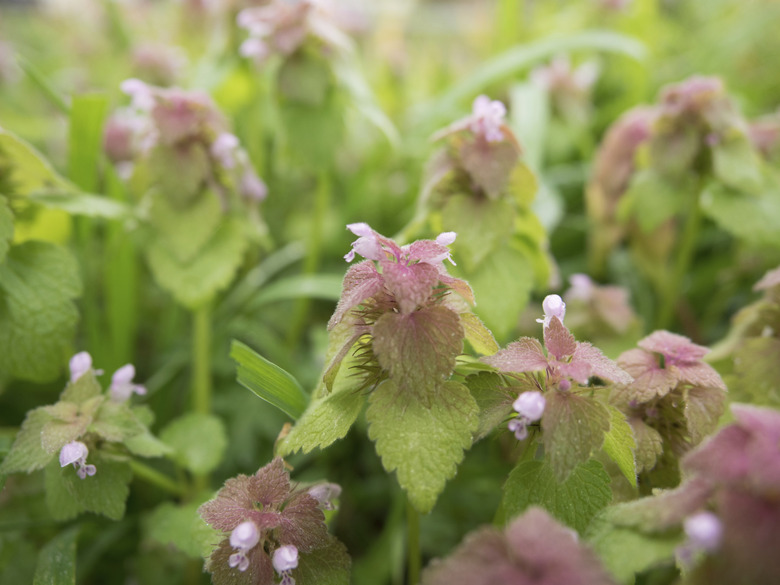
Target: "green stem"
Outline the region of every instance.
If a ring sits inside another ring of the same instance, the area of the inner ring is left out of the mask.
[[[317,189],[315,195],[311,226],[303,268],[303,273],[307,275],[314,274],[319,269],[322,253],[323,227],[331,200],[331,177],[329,171],[326,169],[319,172]],[[287,341],[291,350],[297,347],[305,329],[311,302],[310,298],[302,298],[296,304],[292,318],[292,324],[289,330]]]
[[[407,498],[406,506],[407,510],[407,553],[408,585],[417,585],[420,580],[421,567],[422,563],[420,545],[420,520],[419,513]]]
[[[168,476],[153,468],[137,460],[130,460],[130,466],[135,476],[142,479],[155,486],[174,495],[181,496],[186,495],[186,489]]]
[[[679,240],[678,251],[673,267],[671,276],[661,291],[662,299],[656,321],[656,329],[668,329],[671,325],[683,286],[683,281],[691,266],[701,225],[702,216],[700,206],[700,190],[697,190],[696,194],[687,217],[684,228]]]
[[[193,311],[192,381],[193,395],[193,410],[198,413],[205,414],[211,414],[211,404],[212,383],[211,374],[211,302],[207,302]]]

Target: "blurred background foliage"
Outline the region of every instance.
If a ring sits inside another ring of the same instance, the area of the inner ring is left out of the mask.
[[[0,125],[34,145],[62,175],[74,179],[69,163],[69,105],[73,96],[100,95],[106,115],[129,101],[118,88],[126,78],[207,91],[221,108],[269,189],[262,210],[269,239],[248,254],[234,285],[214,303],[212,315],[213,410],[225,421],[229,447],[213,478],[214,487],[235,473],[250,473],[272,457],[273,443],[287,417],[237,384],[228,346],[235,337],[295,375],[305,389],[315,386],[327,340],[325,325],[337,299],[351,237],[343,225],[362,221],[390,237],[413,220],[434,132],[468,113],[473,98],[482,93],[506,103],[526,161],[542,184],[533,207],[546,228],[557,269],[549,287],[534,290],[535,299],[565,287],[569,275],[587,271],[587,227],[584,194],[595,152],[607,128],[628,108],[655,101],[661,87],[696,74],[720,76],[748,120],[777,111],[780,95],[777,56],[780,52],[780,3],[773,0],[358,0],[335,2],[337,21],[356,43],[346,70],[334,72],[332,105],[342,112],[335,126],[284,126],[275,68],[260,69],[238,53],[246,34],[235,25],[237,12],[259,0],[57,0],[21,2],[0,2]],[[110,223],[41,208],[17,219],[15,240],[41,239],[68,245],[80,262],[85,291],[81,308],[83,320],[72,349],[91,351],[97,366],[110,371],[123,363],[134,362],[160,429],[186,409],[189,398],[190,321],[187,313],[154,283],[129,234],[128,271],[111,270],[116,233]],[[402,583],[403,579],[403,498],[394,482],[388,482],[372,448],[354,432],[326,452],[292,457],[297,479],[327,478],[342,485],[346,495],[333,527],[354,557],[354,583]],[[168,498],[136,480],[122,522],[90,517],[80,520],[79,583],[193,583],[203,579],[200,562],[166,541],[157,523]],[[756,297],[749,287],[780,259],[779,250],[747,248],[728,253],[724,234],[705,230],[687,291],[696,324],[676,322],[676,329],[705,344],[724,337],[732,314]],[[475,444],[433,512],[421,520],[424,557],[446,554],[467,531],[492,519],[516,446],[508,436]],[[58,530],[42,507],[40,477],[15,477],[0,497],[0,583],[30,582],[37,549]],[[0,449],[6,450],[27,409],[55,401],[64,379],[41,385],[11,379],[0,372]],[[652,323],[652,293],[620,251],[611,260],[609,281],[628,287],[641,320]],[[119,344],[108,344],[108,289],[128,291],[129,321]],[[592,71],[590,82],[575,87],[541,85],[532,73],[558,60],[563,72]],[[109,162],[101,156],[94,193],[125,197]],[[520,319],[513,336],[541,312],[532,301],[532,317]],[[608,348],[613,357],[637,338]],[[8,507],[9,492],[21,495]]]

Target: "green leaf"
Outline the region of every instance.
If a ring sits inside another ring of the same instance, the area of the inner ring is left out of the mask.
[[[222,223],[213,237],[191,262],[185,263],[178,260],[161,241],[155,240],[147,250],[147,258],[153,274],[158,284],[172,294],[177,302],[190,309],[194,309],[213,298],[218,292],[229,286],[242,262],[245,251],[249,243],[240,220],[228,217],[223,219]]]
[[[294,419],[300,418],[306,408],[308,397],[296,379],[290,374],[278,366],[267,360],[239,341],[232,340],[230,356],[237,364],[237,374],[238,382],[259,397],[280,409]]]
[[[96,475],[80,479],[72,465],[61,468],[58,461],[52,461],[45,469],[46,502],[53,517],[58,520],[68,520],[83,512],[91,512],[103,515],[113,520],[119,520],[124,516],[126,500],[129,494],[129,483],[132,478],[132,471],[127,463],[103,457],[98,453],[89,453],[87,462],[96,466]]]
[[[7,201],[6,197],[0,195],[0,263],[4,262],[5,258],[10,247],[14,232],[13,220],[14,216]]]
[[[460,313],[461,324],[463,325],[466,340],[469,342],[475,352],[484,355],[491,355],[497,352],[500,348],[492,333],[475,314],[468,312]]]
[[[685,185],[672,183],[658,173],[652,170],[642,170],[635,174],[620,203],[619,214],[624,221],[630,218],[635,219],[643,232],[650,233],[666,221],[684,210],[686,202],[690,200],[690,194]]]
[[[67,359],[79,314],[72,300],[82,294],[78,267],[73,257],[65,248],[46,242],[30,241],[11,248],[4,264],[0,265],[0,370],[12,376],[40,382],[55,378],[60,373],[63,363]]]
[[[446,382],[438,386],[430,407],[426,407],[412,394],[403,391],[391,380],[385,380],[370,396],[366,417],[369,423],[369,438],[376,442],[376,449],[386,470],[390,472],[397,470],[398,481],[417,510],[425,514],[432,509],[447,480],[454,476],[458,465],[463,457],[463,452],[471,446],[473,433],[478,427],[478,406],[465,386],[455,382]]]
[[[36,190],[50,188],[59,188],[72,189],[68,182],[57,174],[49,163],[30,145],[4,129],[0,128],[0,188],[4,195],[25,195]]]
[[[197,512],[198,508],[202,503],[201,499],[187,504],[178,505],[168,502],[161,504],[144,519],[144,528],[147,538],[164,546],[172,546],[193,558],[198,559],[209,556],[213,549],[213,544],[221,539],[221,535],[204,522]]]
[[[517,398],[517,393],[508,390],[501,376],[492,372],[481,372],[466,378],[466,384],[479,407],[479,425],[475,435],[475,440],[483,438],[506,419],[512,411],[512,402]]]
[[[287,136],[287,144],[291,145],[291,152],[301,164],[310,169],[325,169],[333,166],[334,157],[338,150],[337,146],[341,143],[345,128],[343,103],[338,95],[330,95],[323,105],[318,107],[288,101],[284,103],[280,109],[281,116]]]
[[[174,458],[186,468],[196,474],[204,474],[210,472],[219,465],[227,445],[226,432],[222,420],[214,415],[192,412],[179,417],[164,428],[160,434],[160,439],[174,449]]]
[[[510,204],[503,200],[494,200],[461,194],[449,196],[442,210],[442,225],[447,230],[456,232],[458,236],[453,246],[454,256],[460,265],[462,261],[467,271],[473,271],[483,259],[508,240],[513,228],[516,213]]]
[[[748,195],[732,190],[722,184],[712,183],[703,191],[701,199],[701,209],[723,229],[747,243],[780,247],[780,232],[777,228],[780,223],[780,189],[775,185],[771,189],[756,195]]]
[[[373,328],[373,350],[380,365],[386,370],[402,392],[413,394],[418,400],[428,403],[437,386],[450,376],[455,366],[456,357],[462,352],[464,332],[457,313],[441,305],[434,305],[409,313],[385,313],[376,322]]]
[[[171,454],[173,450],[170,446],[164,443],[149,432],[147,431],[124,440],[124,444],[129,451],[134,454],[143,457],[158,457]]]
[[[41,435],[43,428],[53,418],[41,407],[28,412],[9,452],[0,466],[0,477],[12,473],[23,472],[28,473],[45,467],[52,459],[53,455],[45,451],[42,446]]]
[[[772,337],[758,337],[744,340],[734,355],[734,388],[729,389],[739,392],[740,401],[748,401],[752,403],[780,408],[780,362],[777,358],[780,354],[780,339]]]
[[[128,206],[122,203],[104,196],[73,191],[53,190],[38,190],[28,194],[30,200],[49,208],[63,210],[70,214],[91,217],[99,217],[109,219],[122,219],[132,216],[132,211]]]
[[[725,391],[719,388],[692,387],[685,390],[684,395],[685,399],[684,414],[687,425],[687,429],[692,445],[697,445],[708,435],[715,431],[719,419],[724,412],[727,398]]]
[[[93,93],[73,96],[70,111],[70,124],[68,140],[68,175],[71,180],[82,189],[93,192],[98,188],[99,172],[100,168],[99,162],[102,154],[103,136],[103,123],[108,106],[108,99],[106,95]]]
[[[353,356],[348,356],[344,361],[333,383],[331,392],[323,397],[312,400],[306,410],[286,437],[281,440],[277,447],[278,454],[285,456],[300,450],[307,454],[315,448],[323,449],[346,435],[362,410],[365,400],[361,389],[363,377],[349,366],[356,361]]]
[[[341,542],[334,537],[329,535],[327,544],[308,553],[300,555],[298,567],[291,572],[297,585],[349,585],[351,561],[346,548]]]
[[[760,158],[749,137],[741,133],[728,137],[722,142],[712,147],[713,172],[718,179],[733,189],[749,193],[756,193],[760,191],[762,184],[761,163]]]
[[[532,506],[541,506],[557,519],[579,532],[583,534],[595,516],[610,503],[612,496],[610,488],[610,478],[599,461],[592,460],[576,467],[567,480],[561,483],[557,480],[551,467],[544,461],[523,461],[509,474],[504,489],[503,505],[508,518],[513,518]]]
[[[89,431],[93,432],[108,441],[123,442],[130,438],[144,433],[147,429],[135,416],[127,403],[117,403],[107,399],[100,407],[95,415],[95,419],[89,427]]]
[[[77,526],[61,533],[46,544],[39,553],[33,581],[33,585],[76,585],[76,552],[79,527]]]
[[[636,442],[636,456],[637,472],[650,471],[656,464],[663,451],[663,439],[657,430],[645,423],[639,418],[633,418],[629,421],[633,430]]]
[[[572,393],[555,390],[546,394],[547,401],[542,421],[544,436],[545,453],[558,481],[563,482],[578,465],[587,462],[593,452],[602,447],[605,434],[610,429],[610,413],[604,405],[592,398],[579,396]]]
[[[149,154],[144,164],[135,172],[142,177],[147,171],[150,176],[148,181],[174,205],[180,208],[185,208],[201,193],[204,182],[211,167],[209,156],[201,143],[194,143],[186,148],[172,148],[163,144],[157,145]]]
[[[608,407],[610,414],[610,430],[604,437],[603,450],[617,465],[620,470],[632,485],[637,488],[637,467],[635,457],[636,443],[632,428],[622,412],[612,406]]]
[[[83,374],[74,382],[68,382],[61,396],[61,401],[77,404],[81,404],[102,394],[102,389],[95,375],[94,369]]]
[[[223,216],[219,200],[216,194],[207,190],[201,192],[190,204],[183,208],[173,206],[164,193],[156,192],[151,194],[152,204],[149,212],[150,222],[154,229],[158,243],[168,251],[175,260],[183,265],[190,263],[212,239],[222,223]]]
[[[600,557],[606,568],[622,583],[626,585],[634,585],[636,574],[659,564],[673,564],[676,547],[681,543],[678,535],[667,535],[649,536],[626,528],[616,527],[599,518],[595,520],[590,531],[588,540]]]
[[[527,304],[534,285],[534,273],[531,264],[522,252],[506,246],[501,246],[485,258],[473,272],[462,270],[457,271],[458,275],[467,279],[474,292],[477,303],[474,312],[483,320],[485,324],[500,340],[505,339],[515,327],[520,314]]]

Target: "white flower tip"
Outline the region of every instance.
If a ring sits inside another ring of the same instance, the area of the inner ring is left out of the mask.
[[[363,222],[358,222],[360,223],[347,224],[346,228],[354,234],[360,237],[368,237],[373,234],[373,230],[368,224]]]
[[[723,530],[722,523],[716,515],[708,511],[701,511],[685,519],[683,528],[691,543],[698,548],[710,552],[716,550],[720,544]]]
[[[541,392],[537,391],[528,391],[520,394],[513,404],[513,408],[518,414],[529,422],[533,422],[537,421],[541,418],[545,408],[546,402],[545,398]]]
[[[257,526],[251,521],[245,521],[240,524],[231,532],[230,539],[230,543],[232,547],[244,551],[246,551],[252,548],[259,542],[260,536]]]
[[[284,545],[274,551],[272,562],[275,570],[280,574],[287,571],[297,568],[298,564],[298,549],[293,545]]]
[[[435,241],[440,245],[449,246],[455,241],[457,236],[456,232],[443,232],[437,236]]]
[[[88,448],[84,443],[77,441],[73,441],[68,443],[61,448],[59,456],[59,460],[61,467],[63,467],[86,459],[88,452]]]
[[[543,307],[545,318],[544,322],[545,324],[549,323],[549,319],[556,316],[562,323],[564,318],[566,306],[562,298],[556,294],[546,296],[543,302]]]
[[[91,356],[87,351],[76,353],[69,361],[69,367],[71,375],[71,382],[74,382],[92,368],[92,360]]]
[[[131,364],[126,364],[115,371],[112,377],[112,385],[122,385],[131,383],[135,375],[135,367]]]

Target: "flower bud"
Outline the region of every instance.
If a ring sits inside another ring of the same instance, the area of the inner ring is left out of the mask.
[[[546,403],[546,401],[542,393],[538,391],[528,391],[520,394],[518,398],[514,401],[513,406],[514,410],[522,417],[531,422],[538,421],[542,416]]]

